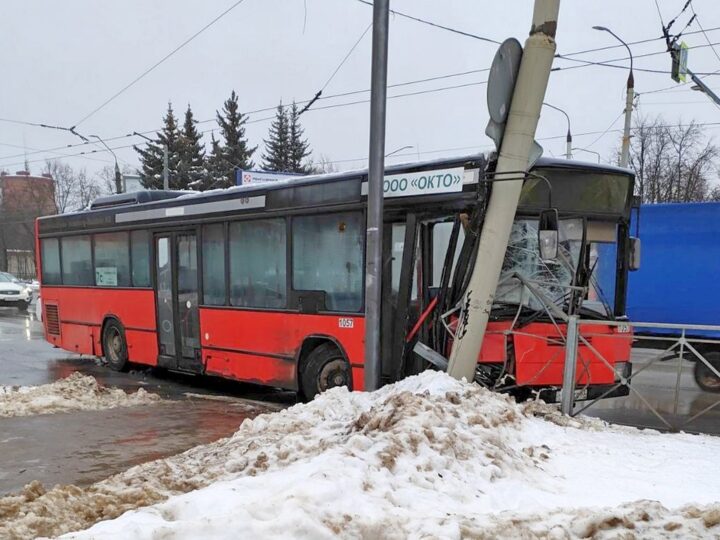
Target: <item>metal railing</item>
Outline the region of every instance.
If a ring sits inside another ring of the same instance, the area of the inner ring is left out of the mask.
[[[582,320],[575,316],[570,316],[567,325],[567,339],[563,384],[561,392],[561,409],[565,414],[576,415],[602,404],[599,409],[606,407],[602,399],[623,385],[630,389],[628,398],[614,398],[606,401],[631,400],[632,406],[624,405],[625,412],[630,408],[641,409],[659,421],[660,425],[652,425],[640,414],[633,415],[636,421],[625,421],[621,423],[662,428],[675,431],[687,428],[690,424],[720,406],[720,394],[703,393],[703,403],[693,411],[679,415],[682,391],[681,380],[689,365],[687,361],[701,362],[708,368],[709,372],[720,378],[719,368],[705,357],[707,348],[716,348],[720,352],[720,338],[695,337],[714,332],[720,337],[720,326],[645,322],[634,322],[630,324],[637,338],[660,351],[636,364],[630,376],[619,375],[619,380],[601,396],[578,405],[575,399],[577,356],[578,346],[582,346],[611,370],[615,367],[591,344],[593,333],[586,331],[590,326],[627,326],[629,322],[601,320]],[[663,401],[644,394],[642,384],[637,384],[638,376],[644,372],[650,373],[650,367],[657,367],[660,363],[673,366],[673,377],[662,376],[651,388],[657,393],[671,392],[671,396],[663,395],[665,405],[672,404],[672,409],[668,412],[661,405]],[[618,333],[604,336],[627,339],[628,334]],[[642,334],[643,328],[647,331],[664,331],[668,334],[657,333],[637,335],[638,331]],[[716,428],[710,427],[720,433],[720,422]],[[582,334],[578,331],[581,325],[585,328]],[[599,414],[607,418],[611,414]],[[604,408],[606,413],[613,408]]]

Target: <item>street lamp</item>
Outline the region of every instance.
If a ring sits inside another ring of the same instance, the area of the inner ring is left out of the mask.
[[[630,138],[631,118],[634,95],[633,57],[631,50],[627,43],[611,30],[609,28],[601,26],[592,26],[593,29],[607,32],[611,35],[627,48],[630,60],[630,70],[627,81],[626,90],[625,122],[620,163],[621,167],[627,167],[629,162],[629,148]]]
[[[407,145],[402,147],[401,147],[385,155],[385,157],[388,157],[392,155],[402,151],[402,150],[411,149],[415,147],[411,145]]]
[[[163,190],[169,190],[169,152],[167,143],[162,145],[163,151]],[[156,143],[154,140],[138,132],[134,131],[133,135],[139,136],[143,138],[152,143]]]
[[[105,148],[111,153],[114,159],[115,163],[115,175],[116,193],[119,194],[123,192],[123,179],[118,163],[117,157],[113,150],[109,147],[101,137],[97,135],[90,135],[90,137],[95,138],[102,143]]]
[[[601,161],[601,154],[598,152],[584,148],[576,147],[574,147],[573,150],[581,151],[595,154],[597,157],[598,163],[602,162]]]
[[[568,160],[572,159],[572,139],[570,121],[569,115],[562,109],[560,108],[545,102],[543,102],[543,105],[558,111],[565,115],[567,122],[568,127],[566,139],[566,157]]]

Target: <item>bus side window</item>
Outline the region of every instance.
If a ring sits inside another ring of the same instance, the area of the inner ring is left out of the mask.
[[[238,222],[231,223],[229,228],[230,242],[230,305],[241,307],[272,308],[282,308],[286,306],[287,289],[286,270],[286,225],[284,219],[264,219]]]
[[[41,240],[41,248],[42,258],[41,262],[42,268],[42,282],[46,285],[58,285],[62,283],[60,267],[59,241],[55,238],[49,238]]]
[[[293,219],[293,290],[321,290],[326,292],[326,308],[331,311],[357,312],[362,308],[363,296],[362,278],[363,274],[364,230],[363,216],[361,212],[345,212],[333,214],[297,217]]]
[[[151,285],[150,280],[150,246],[149,233],[145,230],[131,231],[131,249],[132,271],[132,284],[136,287],[148,287]]]
[[[433,247],[432,260],[432,287],[439,287],[441,284],[441,280],[444,262],[446,256],[453,227],[453,222],[441,222],[433,225],[432,232],[432,243]],[[461,226],[459,230],[458,238],[454,253],[451,274],[451,282],[464,239],[464,228]]]
[[[130,280],[128,234],[127,232],[97,234],[94,238],[95,262],[95,285],[99,286],[120,287],[130,287]]]
[[[72,236],[61,238],[62,280],[64,285],[79,285],[92,286],[94,282],[92,263],[90,236],[85,235],[81,236]]]
[[[223,224],[203,225],[202,232],[202,255],[203,303],[207,305],[224,305],[226,293],[225,272],[225,237]]]

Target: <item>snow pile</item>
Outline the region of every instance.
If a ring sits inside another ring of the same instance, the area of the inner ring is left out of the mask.
[[[166,459],[144,464],[89,487],[59,486],[46,492],[37,484],[30,484],[21,495],[0,499],[0,537],[52,536],[93,526],[68,538],[265,538],[269,537],[320,538],[483,538],[506,537],[545,538],[613,537],[631,532],[679,537],[710,537],[719,533],[720,506],[707,506],[720,498],[720,468],[716,467],[720,439],[613,428],[599,421],[566,421],[547,406],[516,404],[508,398],[432,371],[369,394],[333,389],[308,404],[246,420],[232,437]]]
[[[0,387],[0,417],[25,416],[39,414],[47,414],[79,410],[99,410],[148,404],[160,401],[160,397],[140,389],[136,393],[128,394],[121,389],[101,387],[94,377],[75,372],[66,378],[44,385],[29,387]]]

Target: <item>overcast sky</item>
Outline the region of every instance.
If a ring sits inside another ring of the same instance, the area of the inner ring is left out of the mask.
[[[79,125],[77,131],[110,139],[136,131],[158,129],[169,100],[180,116],[190,103],[198,120],[211,120],[233,88],[238,92],[242,110],[250,111],[311,98],[323,85],[371,21],[372,9],[356,0],[246,0],[126,92]],[[0,55],[0,118],[70,127],[233,4],[236,0],[124,0],[120,2],[89,0],[4,0],[0,28],[3,46]],[[387,124],[387,153],[404,146],[413,146],[389,158],[389,163],[487,150],[492,142],[483,134],[487,120],[485,85],[471,85],[389,100]],[[389,85],[490,67],[496,45],[391,15],[388,80]],[[593,66],[552,73],[546,100],[569,113],[576,146],[590,148],[609,158],[619,144],[620,134],[611,130],[602,138],[581,133],[604,131],[623,111],[626,70]],[[592,30],[593,25],[608,26],[627,42],[655,38],[662,33],[654,0],[562,0],[557,37],[558,53],[565,54],[618,43],[609,34]],[[514,36],[524,42],[531,22],[532,0],[393,0],[390,8],[498,41]],[[341,169],[365,166],[368,146],[368,103],[322,109],[324,106],[367,100],[368,92],[320,101],[301,118],[316,159],[324,155]],[[673,86],[669,74],[637,72],[635,76],[640,114],[662,114],[667,121],[720,122],[720,110],[689,86],[643,95],[647,92]],[[25,151],[32,171],[38,174],[45,159],[97,148],[93,145],[46,151],[81,141],[69,133],[0,121],[0,169],[21,170]],[[324,96],[370,88],[371,31],[368,33],[325,90]],[[566,120],[558,111],[544,109],[537,136],[548,154],[563,155]],[[669,71],[670,61],[661,40],[631,46],[637,68]],[[689,66],[698,73],[720,70],[720,62],[701,32],[684,37],[689,46],[702,46],[690,52]],[[389,89],[390,96],[486,81],[486,71]],[[260,146],[254,160],[259,161],[272,112],[251,113],[247,131],[251,143]],[[720,27],[720,11],[715,0],[693,0],[693,6],[705,30]],[[93,172],[112,162],[110,154],[99,152],[88,156],[67,158],[67,163]],[[126,145],[143,141],[136,137],[108,140],[123,164],[138,166],[136,153]],[[623,47],[573,57],[596,61],[618,59],[617,64],[628,65]],[[686,0],[657,0],[666,22],[679,12]],[[706,77],[709,86],[720,91],[720,76]],[[555,67],[573,67],[579,64],[556,58]],[[213,120],[199,124],[201,131],[217,128]],[[706,33],[712,43],[720,40],[720,30]],[[673,28],[679,30],[688,19],[689,9]],[[719,126],[708,126],[707,135],[714,136]],[[595,155],[578,153],[576,157],[595,160]],[[699,31],[695,23],[686,32]],[[621,118],[613,126],[622,128]]]

